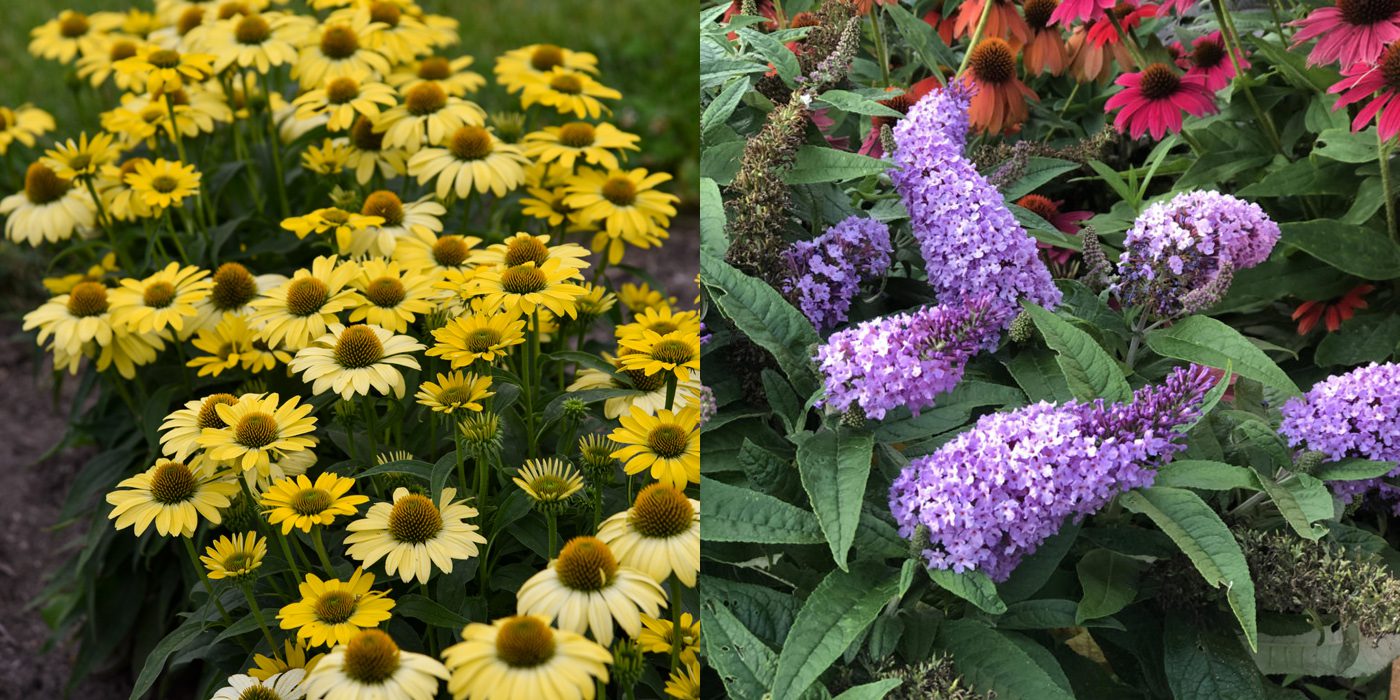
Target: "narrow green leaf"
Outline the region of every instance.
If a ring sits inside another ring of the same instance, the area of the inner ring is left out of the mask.
[[[129,696],[129,700],[139,700],[154,685],[170,656],[192,642],[202,631],[202,620],[192,617],[167,635],[148,654]]]
[[[863,115],[902,118],[903,114],[872,99],[854,92],[843,90],[828,90],[818,97],[819,101],[839,110]],[[894,91],[891,96],[900,94]]]
[[[799,612],[781,650],[772,686],[772,700],[794,700],[802,695],[872,623],[882,607],[898,593],[898,576],[888,575],[877,581],[870,572],[844,572],[837,570],[830,573],[812,592]]]
[[[725,123],[733,113],[750,87],[750,80],[745,76],[732,80],[707,106],[700,117],[700,125],[702,138],[707,137],[712,131]]]
[[[914,49],[924,66],[935,75],[941,75],[941,66],[957,66],[957,60],[950,49],[927,22],[923,21],[900,4],[896,3],[885,6],[885,13],[893,20],[897,30],[910,47]]]
[[[1057,352],[1057,361],[1075,398],[1085,401],[1100,398],[1112,401],[1125,401],[1131,398],[1132,391],[1118,366],[1103,348],[1090,336],[1049,311],[1024,299],[1021,304],[1028,312],[1048,345]]]
[[[973,570],[958,573],[945,569],[927,569],[929,576],[938,586],[971,603],[979,609],[990,614],[998,615],[1007,611],[1007,605],[999,596],[996,586],[985,573]]]
[[[1141,574],[1147,565],[1144,561],[1105,549],[1095,549],[1086,554],[1075,566],[1083,592],[1075,613],[1075,624],[1081,624],[1085,621],[1112,615],[1121,610],[1135,599]]]
[[[784,177],[784,182],[789,185],[800,185],[847,181],[884,172],[892,166],[890,162],[856,153],[820,146],[804,145],[799,148],[792,167]]]
[[[713,255],[701,253],[701,267],[704,285],[719,292],[711,296],[722,313],[727,317],[752,341],[770,352],[800,395],[806,396],[815,392],[818,384],[811,360],[812,349],[821,340],[808,319],[770,286],[759,280],[745,275]]]
[[[472,621],[447,608],[431,598],[418,594],[408,594],[395,599],[394,614],[421,621],[432,626],[459,631]]]
[[[1175,460],[1158,468],[1154,485],[1161,486],[1219,491],[1238,489],[1260,490],[1261,487],[1253,471],[1243,467],[1210,460]]]
[[[1013,202],[1025,195],[1033,193],[1037,189],[1062,175],[1078,169],[1080,165],[1074,162],[1055,158],[1033,156],[1027,160],[1020,178],[1004,187],[1003,192],[1005,199],[1009,202]]]
[[[1128,492],[1119,497],[1122,505],[1132,512],[1146,515],[1188,556],[1209,586],[1225,588],[1227,599],[1239,622],[1251,649],[1257,649],[1258,639],[1254,585],[1243,553],[1233,535],[1213,509],[1191,491],[1168,487],[1154,487]]]
[[[838,431],[824,429],[816,433],[807,433],[797,438],[797,462],[803,486],[808,494],[819,525],[825,535],[838,569],[847,570],[847,557],[857,529],[871,464],[874,442],[871,435],[843,429]]]
[[[1363,480],[1384,477],[1397,469],[1400,465],[1393,461],[1377,461],[1358,459],[1346,459],[1340,461],[1321,464],[1312,472],[1313,476],[1324,481],[1348,481]]]
[[[726,232],[727,216],[718,184],[712,178],[700,178],[700,224],[702,249],[716,256],[723,256],[729,245]]]
[[[833,700],[882,700],[891,691],[903,682],[897,678],[892,678],[853,687],[836,696]]]
[[[1285,520],[1295,532],[1306,539],[1316,541],[1326,534],[1327,528],[1312,524],[1312,518],[1294,492],[1263,474],[1256,474],[1262,487]],[[1297,475],[1294,480],[1307,479],[1312,487],[1325,491],[1325,486],[1318,480],[1307,475]]]
[[[1230,369],[1242,376],[1255,380],[1291,395],[1300,393],[1298,387],[1278,365],[1236,330],[1216,319],[1200,315],[1194,315],[1176,322],[1172,326],[1149,333],[1146,339],[1150,348],[1161,355],[1219,369]]]
[[[982,692],[995,692],[998,697],[1040,700],[1073,700],[1073,696],[1059,685],[1046,670],[1017,644],[1001,632],[969,619],[951,619],[944,621],[940,629],[939,642],[951,655],[955,666],[970,687]]]
[[[1383,313],[1354,318],[1342,324],[1337,332],[1327,333],[1315,352],[1314,358],[1317,364],[1327,366],[1344,365],[1348,366],[1387,361],[1400,347],[1400,314]]]
[[[701,484],[702,499],[706,505],[704,526],[701,530],[702,540],[713,542],[745,542],[775,544],[817,544],[826,541],[813,514],[764,493],[734,486],[709,478],[703,478]]]

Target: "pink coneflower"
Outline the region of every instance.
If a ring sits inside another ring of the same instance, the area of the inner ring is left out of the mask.
[[[1353,132],[1359,132],[1374,118],[1378,126],[1380,139],[1388,140],[1400,132],[1400,73],[1400,42],[1396,42],[1384,51],[1378,64],[1357,63],[1342,71],[1343,78],[1328,89],[1328,93],[1342,93],[1332,109],[1337,110],[1375,95],[1374,99],[1359,111],[1352,124]]]
[[[1400,37],[1400,0],[1338,0],[1336,7],[1321,7],[1302,19],[1289,24],[1301,28],[1294,36],[1294,48],[1311,39],[1321,37],[1309,55],[1307,63],[1311,65],[1323,65],[1335,62],[1342,66],[1351,66],[1357,63],[1372,62],[1384,51],[1386,46]]]
[[[1008,0],[994,0],[995,4],[990,10],[982,34],[983,38],[993,37],[1007,40],[1014,48],[1027,44],[1031,38],[1030,28],[1017,10],[1015,4]],[[984,5],[983,0],[968,0],[959,6],[954,25],[953,34],[954,39],[972,34],[980,20]]]
[[[1168,132],[1176,133],[1182,129],[1182,111],[1197,117],[1217,111],[1212,94],[1204,85],[1204,77],[1197,75],[1180,75],[1170,66],[1164,63],[1153,63],[1136,73],[1125,73],[1114,81],[1124,89],[1109,98],[1105,106],[1106,113],[1119,109],[1114,125],[1121,132],[1127,130],[1135,139],[1149,132],[1154,139],[1160,139]]]
[[[1116,0],[1064,0],[1055,10],[1051,17],[1051,23],[1067,26],[1073,22],[1081,20],[1094,20],[1102,18],[1115,4]]]
[[[1057,76],[1061,74],[1069,60],[1064,39],[1059,29],[1050,26],[1050,18],[1060,0],[1025,0],[1023,8],[1026,22],[1032,33],[1032,38],[1023,50],[1023,63],[1028,76],[1035,76],[1045,71]]]
[[[1078,235],[1081,228],[1081,222],[1093,216],[1092,212],[1084,211],[1063,212],[1060,207],[1065,203],[1061,200],[1052,200],[1041,195],[1029,194],[1018,199],[1016,204],[1036,214],[1062,232],[1072,236]],[[1052,264],[1063,267],[1070,261],[1074,254],[1073,250],[1038,241],[1037,246]]]
[[[1195,0],[1167,0],[1161,6],[1159,10],[1159,16],[1165,15],[1169,10],[1173,11],[1179,16],[1184,16],[1187,11],[1195,4]]]
[[[1186,70],[1188,75],[1200,75],[1204,77],[1206,88],[1212,92],[1222,89],[1236,76],[1235,67],[1228,54],[1221,32],[1217,31],[1210,34],[1199,37],[1192,42],[1192,49],[1188,52],[1178,43],[1174,43],[1172,47],[1177,65]],[[1236,54],[1241,69],[1247,71],[1251,65],[1243,55]]]
[[[1149,19],[1157,15],[1158,6],[1154,4],[1147,4],[1139,5],[1129,0],[1115,4],[1111,11],[1117,19],[1124,32],[1130,32],[1141,24],[1144,19]],[[1092,24],[1088,30],[1088,39],[1094,46],[1099,47],[1106,45],[1121,45],[1123,37],[1114,26],[1112,22],[1099,21]]]

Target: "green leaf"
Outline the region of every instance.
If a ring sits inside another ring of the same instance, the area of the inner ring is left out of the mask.
[[[701,573],[699,587],[703,609],[713,599],[724,606],[749,631],[770,647],[779,647],[790,629],[799,607],[799,601],[794,596],[765,586],[739,582],[707,575]]]
[[[701,486],[702,498],[706,505],[705,522],[702,528],[702,540],[713,542],[745,542],[775,544],[817,544],[826,541],[813,514],[764,493],[734,486],[709,478],[702,478]]]
[[[1376,161],[1378,157],[1378,142],[1375,126],[1354,134],[1349,128],[1329,128],[1318,134],[1312,154],[1347,163],[1368,163]]]
[[[1243,553],[1233,535],[1217,514],[1198,496],[1189,490],[1167,487],[1154,487],[1128,492],[1119,497],[1122,505],[1132,512],[1146,515],[1185,552],[1210,587],[1225,587],[1227,599],[1241,625],[1250,648],[1256,649],[1258,639],[1254,585]]]
[[[1187,616],[1169,615],[1165,618],[1163,646],[1166,675],[1174,700],[1265,700],[1263,679],[1249,655],[1238,643],[1236,639],[1198,628],[1192,624]]]
[[[1313,476],[1324,481],[1348,481],[1363,480],[1384,477],[1397,469],[1397,462],[1391,461],[1376,461],[1360,459],[1345,459],[1340,461],[1321,464],[1312,472]]]
[[[935,407],[921,411],[920,415],[899,420],[884,420],[874,427],[874,434],[879,441],[885,443],[910,442],[955,429],[967,423],[975,410],[990,406],[1000,407],[1020,405],[1025,398],[1013,387],[972,379],[965,379],[950,392],[937,397]]]
[[[881,700],[892,690],[900,685],[902,681],[897,678],[891,678],[850,688],[834,698],[834,700]]]
[[[725,186],[731,184],[740,167],[743,154],[747,142],[743,139],[731,140],[706,145],[701,154],[700,172],[702,176],[714,180],[718,185]]]
[[[950,48],[946,45],[929,24],[923,21],[900,4],[896,3],[885,6],[885,13],[893,20],[897,30],[910,47],[914,49],[924,66],[935,75],[942,75],[940,66],[954,66],[958,63]]]
[[[839,110],[863,115],[902,118],[903,114],[872,99],[857,93],[844,90],[828,90],[818,97],[819,101]],[[888,96],[893,96],[900,93],[892,92]]]
[[[398,460],[376,466],[354,475],[357,480],[381,474],[406,474],[421,478],[426,482],[431,482],[432,474],[434,465],[420,460]]]
[[[746,76],[734,79],[725,87],[723,91],[710,102],[701,115],[700,124],[702,138],[706,138],[712,131],[725,123],[733,113],[750,87],[750,80]]]
[[[129,700],[138,700],[154,685],[170,656],[192,642],[202,631],[203,622],[198,618],[191,617],[161,640],[147,656],[129,696]]]
[[[779,77],[790,87],[801,70],[796,57],[790,49],[781,41],[755,29],[746,28],[739,31],[739,35],[765,60],[772,65]]]
[[[954,666],[971,687],[981,692],[995,692],[998,697],[1043,700],[1073,700],[1073,696],[1059,685],[1046,670],[1017,644],[1001,632],[969,619],[944,620],[940,629],[939,642],[952,656]]]
[[[1000,616],[996,621],[996,628],[1006,630],[1038,630],[1064,628],[1078,626],[1124,629],[1123,625],[1115,620],[1089,621],[1077,620],[1076,614],[1077,606],[1075,601],[1056,598],[1043,598],[1023,601],[1009,605],[1006,613]]]
[[[1264,490],[1292,529],[1306,539],[1316,541],[1328,532],[1325,527],[1312,524],[1315,515],[1331,517],[1330,507],[1326,513],[1309,513],[1294,491],[1259,472],[1258,480]],[[1305,474],[1299,474],[1291,482],[1301,484],[1326,496],[1327,492],[1322,482]],[[1327,504],[1331,505],[1331,498],[1327,497]]]
[[[1085,401],[1100,398],[1112,401],[1125,401],[1131,399],[1132,391],[1118,366],[1103,348],[1090,336],[1049,311],[1029,301],[1023,300],[1022,305],[1030,315],[1049,347],[1057,352],[1057,361],[1075,398]]]
[[[1243,467],[1210,460],[1175,460],[1158,468],[1154,485],[1215,491],[1238,489],[1260,490],[1261,487],[1253,471]]]
[[[820,146],[804,145],[799,148],[792,167],[784,177],[784,182],[789,185],[804,185],[846,181],[884,172],[893,166],[889,162],[856,153]]]
[[[705,629],[703,639],[706,650],[706,663],[718,673],[731,696],[739,698],[758,698],[764,695],[772,682],[777,660],[773,652],[753,635],[730,611],[723,603],[717,600],[706,600],[701,609],[702,624]]]
[[[1089,160],[1088,164],[1119,197],[1123,201],[1132,204],[1136,209],[1136,191],[1130,187],[1120,174],[1109,166],[1097,160]]]
[[[702,249],[715,256],[723,256],[729,247],[726,231],[727,216],[718,184],[712,178],[700,178],[700,225]]]
[[[1033,156],[1028,159],[1021,177],[1003,188],[1004,197],[1009,202],[1013,202],[1022,197],[1033,192],[1037,189],[1064,174],[1078,169],[1080,165],[1074,162],[1060,159],[1037,156]]]
[[[1038,347],[1017,353],[1004,363],[1019,387],[1024,391],[1028,399],[1033,402],[1045,401],[1066,402],[1074,398],[1063,373],[1058,367],[1054,354]]]
[[[877,583],[870,572],[845,572],[837,570],[828,574],[812,592],[799,612],[781,650],[772,686],[772,700],[794,700],[802,695],[872,623],[882,607],[898,593],[898,576],[887,576]]]
[[[929,577],[941,588],[971,603],[979,609],[990,614],[999,615],[1007,611],[1007,605],[999,596],[996,586],[985,573],[973,570],[957,573],[947,569],[927,569]]]
[[[1109,616],[1119,612],[1136,598],[1140,576],[1148,564],[1144,561],[1105,549],[1094,549],[1082,557],[1075,566],[1083,592],[1083,596],[1076,607],[1075,624],[1082,624],[1087,620]]]
[[[857,529],[871,464],[874,442],[870,434],[843,429],[835,431],[824,429],[816,433],[807,433],[797,438],[797,462],[803,486],[809,497],[818,522],[830,547],[834,561],[840,570],[847,570],[847,557]]]
[[[394,614],[418,620],[435,627],[459,631],[472,621],[447,608],[431,598],[418,594],[407,594],[395,599]]]
[[[1339,676],[1345,678],[1368,678],[1389,667],[1393,659],[1400,657],[1400,636],[1390,635],[1379,638],[1376,643],[1364,642],[1354,649],[1345,637],[1357,634],[1354,627],[1343,632],[1330,629],[1312,630],[1296,635],[1261,635],[1258,651],[1253,660],[1261,672],[1268,674],[1291,674],[1313,676]]]
[[[1276,363],[1236,330],[1218,320],[1206,316],[1194,315],[1176,322],[1170,327],[1150,332],[1146,339],[1150,348],[1161,355],[1219,369],[1230,369],[1244,377],[1255,380],[1291,395],[1300,393],[1298,388]]]
[[[1274,166],[1266,170],[1263,178],[1235,191],[1236,196],[1252,198],[1261,197],[1288,197],[1314,195],[1344,195],[1354,189],[1354,180],[1351,176],[1355,166],[1332,161],[1303,159],[1280,166]]]
[[[820,338],[808,319],[770,286],[759,280],[745,275],[713,255],[701,253],[702,281],[708,288],[721,292],[710,295],[718,307],[750,340],[770,352],[800,395],[811,395],[819,387],[811,359],[812,348],[820,342]]]
[[[1385,313],[1353,318],[1343,323],[1337,332],[1327,333],[1317,348],[1314,358],[1318,365],[1329,366],[1342,365],[1351,366],[1385,361],[1394,355],[1400,344],[1400,314]]]
[[[1282,241],[1299,249],[1341,271],[1370,280],[1386,280],[1400,277],[1400,249],[1386,237],[1384,232],[1329,219],[1319,219],[1310,221],[1281,223]]]

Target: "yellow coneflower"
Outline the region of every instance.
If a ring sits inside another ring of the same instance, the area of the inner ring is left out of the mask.
[[[313,647],[346,644],[361,630],[375,627],[390,618],[395,602],[387,597],[388,591],[371,591],[376,576],[357,568],[348,580],[343,582],[338,579],[323,580],[311,572],[299,586],[300,599],[281,608],[277,615],[282,630],[296,630],[297,639],[305,639]],[[317,664],[317,669],[326,661],[323,657]]]
[[[100,168],[115,161],[119,157],[121,149],[115,143],[112,135],[104,132],[99,133],[90,140],[84,131],[78,140],[69,139],[46,151],[43,161],[58,177],[81,182],[96,175]]]
[[[642,337],[646,330],[663,336],[675,332],[698,337],[701,331],[701,324],[697,311],[673,311],[669,305],[642,308],[634,315],[632,323],[619,325],[615,330],[615,334],[618,339]]]
[[[536,503],[550,507],[566,501],[583,488],[584,483],[581,475],[574,466],[558,458],[528,459],[511,480]]]
[[[621,99],[621,92],[604,85],[585,72],[556,66],[550,72],[529,78],[524,82],[520,101],[524,109],[537,104],[555,108],[560,114],[572,114],[581,119],[597,119],[605,111],[612,111],[601,103],[601,99]]]
[[[345,326],[336,323],[329,326],[329,332],[298,352],[288,365],[289,371],[301,374],[304,381],[311,383],[313,394],[321,394],[329,390],[347,400],[359,395],[369,395],[372,390],[380,394],[402,398],[406,390],[405,381],[399,368],[420,369],[419,362],[409,354],[426,349],[411,336],[397,334],[378,326],[361,324]]]
[[[404,583],[415,579],[426,584],[435,568],[447,573],[452,573],[453,560],[473,558],[479,554],[478,545],[487,543],[477,526],[466,521],[478,517],[478,510],[454,499],[457,490],[450,487],[443,488],[436,504],[427,497],[409,492],[407,488],[399,487],[392,494],[392,502],[381,502],[372,506],[363,518],[346,525],[350,534],[344,539],[348,556],[360,561],[366,568],[384,558],[386,571],[391,577],[397,573]]]
[[[442,663],[426,655],[400,650],[389,635],[377,629],[366,629],[328,653],[307,677],[305,683],[308,695],[319,700],[362,700],[372,698],[387,700],[431,700],[436,696],[441,681],[450,677]]]
[[[302,120],[324,114],[328,117],[327,129],[332,132],[348,130],[359,115],[373,120],[381,113],[381,105],[390,106],[396,104],[397,99],[393,89],[383,83],[364,81],[348,76],[340,76],[332,79],[323,86],[305,93],[295,99],[292,104],[297,107],[296,116]]]
[[[335,175],[341,173],[348,166],[352,151],[345,139],[338,139],[326,138],[318,145],[313,144],[306,147],[301,156],[301,162],[307,170],[322,175]]]
[[[654,483],[642,489],[629,509],[609,517],[598,528],[598,538],[610,546],[621,562],[644,572],[659,583],[664,581],[673,573],[687,587],[694,587],[700,567],[700,502],[689,498],[682,491],[663,483]]]
[[[555,227],[568,222],[570,231],[578,228],[574,209],[564,203],[567,193],[563,188],[548,189],[539,187],[527,187],[526,191],[530,196],[521,198],[520,202],[522,214],[544,221],[550,226]]]
[[[377,171],[384,179],[406,174],[408,153],[403,150],[384,146],[384,134],[374,130],[374,122],[364,117],[358,117],[352,125],[348,137],[349,155],[347,159],[347,167],[355,173],[356,181],[362,186],[368,184]]]
[[[230,499],[240,488],[214,465],[206,463],[193,467],[178,461],[160,460],[145,472],[121,481],[115,490],[107,494],[106,501],[114,507],[107,518],[116,520],[115,527],[119,530],[132,527],[135,535],[141,536],[153,523],[161,536],[192,537],[201,518],[217,526],[222,520],[220,510],[230,505]]]
[[[684,664],[696,663],[701,631],[701,622],[689,613],[682,613],[680,623],[680,639],[676,640],[676,628],[671,620],[646,616],[642,618],[644,628],[636,639],[638,646],[645,652],[657,654],[670,654],[678,641],[680,648],[679,658]]]
[[[369,194],[362,205],[361,214],[381,217],[385,222],[361,234],[351,235],[350,254],[357,256],[391,257],[399,241],[410,236],[428,238],[444,230],[441,219],[446,213],[446,208],[436,201],[430,195],[405,204],[393,191],[379,190]]]
[[[457,371],[448,374],[438,373],[436,382],[423,382],[416,396],[418,403],[427,407],[433,411],[452,415],[460,411],[481,411],[484,407],[481,401],[495,394],[490,389],[493,380],[489,375],[485,376]]]
[[[462,633],[463,641],[444,650],[443,658],[451,674],[447,687],[455,700],[506,700],[510,698],[578,698],[589,700],[595,697],[595,678],[605,683],[609,680],[608,666],[614,659],[605,647],[576,633],[552,628],[547,617],[536,615],[520,615],[495,620],[493,624],[469,623]]]
[[[384,144],[391,147],[402,148],[410,154],[416,153],[424,143],[440,143],[462,126],[485,126],[485,112],[476,103],[452,96],[436,83],[422,82],[406,90],[403,95],[404,102],[384,112],[376,122],[375,130],[384,133]]]
[[[270,525],[280,524],[284,535],[290,534],[294,528],[310,533],[314,526],[329,526],[337,516],[354,516],[358,506],[369,501],[367,496],[348,493],[355,483],[354,479],[324,471],[313,481],[302,475],[280,479],[274,482],[261,494],[260,503],[268,509],[264,511]]]
[[[668,677],[665,688],[666,695],[677,700],[699,700],[701,685],[698,660],[691,660],[671,673]]]
[[[0,107],[0,155],[6,154],[12,144],[19,143],[25,146],[33,146],[38,137],[56,128],[56,124],[52,116],[44,110],[26,104],[16,108]]]
[[[675,296],[668,296],[661,290],[653,290],[646,282],[640,283],[623,283],[618,291],[618,297],[627,308],[635,314],[640,313],[648,309],[668,309],[678,304]]]
[[[294,351],[304,348],[314,339],[324,335],[330,325],[338,321],[338,313],[358,303],[358,294],[348,285],[359,273],[358,265],[348,262],[342,263],[334,256],[323,256],[315,259],[310,269],[299,269],[290,280],[269,291],[251,303],[252,312],[249,321],[270,345]]]
[[[641,617],[643,613],[655,617],[666,603],[666,596],[660,585],[641,572],[617,562],[608,546],[595,537],[575,537],[565,544],[556,560],[522,584],[517,594],[517,614],[542,615],[556,621],[561,629],[582,634],[590,633],[597,642],[608,646],[614,637],[614,619],[630,638],[642,631]]]
[[[674,377],[680,382],[690,378],[692,372],[698,373],[700,369],[700,346],[698,334],[684,331],[674,331],[663,334],[647,329],[642,329],[640,334],[622,337],[618,342],[623,352],[617,359],[623,369],[640,371],[647,375],[662,373]]]
[[[52,169],[40,162],[30,164],[24,179],[24,189],[0,200],[0,214],[7,216],[5,227],[7,237],[14,242],[37,246],[44,242],[57,242],[71,238],[76,229],[92,227],[95,221],[95,206],[89,193],[83,188],[75,187],[72,181],[58,176]]]
[[[234,580],[245,578],[261,566],[267,551],[267,540],[254,532],[221,536],[206,548],[206,554],[200,557],[208,573],[208,578],[217,580],[227,578]]]
[[[217,91],[192,85],[186,89],[176,90],[166,95],[174,107],[174,120],[170,120],[170,111],[164,99],[155,99],[148,95],[127,94],[122,96],[120,106],[102,114],[101,123],[103,129],[123,136],[128,146],[144,142],[154,149],[157,132],[173,138],[178,134],[185,137],[193,137],[213,131],[217,124],[233,121],[233,111]]]
[[[519,232],[502,241],[474,253],[471,261],[480,266],[494,267],[499,266],[509,267],[532,262],[540,266],[551,260],[556,260],[564,267],[580,270],[588,268],[590,264],[586,259],[590,253],[584,248],[574,243],[563,242],[556,245],[550,246],[551,235],[535,235],[524,232]]]
[[[351,310],[350,322],[361,322],[380,326],[396,333],[406,332],[409,326],[418,316],[432,311],[433,305],[430,299],[435,293],[432,279],[416,269],[404,269],[399,263],[377,259],[370,259],[361,264],[361,274],[353,283],[364,302]]]
[[[568,182],[565,204],[576,209],[581,222],[602,224],[593,244],[595,251],[607,250],[610,264],[621,260],[624,243],[641,248],[651,248],[667,235],[665,229],[676,214],[675,204],[679,201],[677,196],[655,190],[656,186],[671,179],[667,173],[649,173],[644,169],[603,171],[583,167]]]
[[[369,47],[372,35],[383,26],[369,22],[368,16],[356,16],[350,19],[322,24],[318,32],[308,32],[297,61],[292,64],[291,77],[300,81],[302,89],[310,89],[339,77],[363,79],[386,75],[390,69],[390,61],[381,53]]]
[[[557,162],[564,167],[572,169],[577,159],[582,159],[592,165],[597,165],[609,170],[616,170],[619,166],[619,160],[613,150],[639,150],[637,144],[641,137],[621,131],[608,123],[593,124],[576,120],[557,127],[551,126],[525,136],[526,154],[542,163]]]
[[[184,461],[200,449],[198,439],[205,428],[221,428],[227,425],[218,414],[216,406],[220,404],[229,405],[237,403],[238,397],[225,393],[215,393],[200,399],[192,400],[166,417],[160,427],[161,434],[160,439],[163,454],[177,461]]]
[[[197,315],[196,304],[211,295],[212,282],[207,279],[209,272],[192,265],[183,266],[178,262],[171,262],[166,267],[143,279],[122,279],[120,287],[113,290],[110,295],[113,325],[127,327],[139,333],[157,333],[168,328],[178,333],[184,329],[186,323]]]
[[[468,294],[482,297],[487,305],[498,306],[528,315],[542,308],[557,316],[575,316],[576,300],[586,292],[576,281],[582,281],[578,269],[567,265],[561,259],[553,258],[539,265],[532,261],[516,265],[479,269],[469,284]]]
[[[505,52],[497,58],[494,70],[498,80],[512,94],[521,91],[527,82],[549,73],[557,67],[593,74],[597,73],[597,57],[590,53],[576,51],[549,44],[535,44]]]
[[[185,87],[186,82],[201,83],[216,73],[213,66],[214,56],[200,53],[185,53],[156,45],[139,46],[134,56],[115,62],[114,67],[119,73],[131,75],[136,80],[145,83],[146,92],[156,98]]]
[[[44,278],[41,282],[50,294],[57,295],[71,292],[76,285],[83,282],[103,282],[109,274],[117,269],[116,252],[108,252],[100,261],[90,267],[84,272]]]
[[[634,406],[629,414],[619,417],[621,425],[608,436],[623,447],[613,455],[624,462],[624,471],[630,475],[647,471],[659,482],[677,489],[684,489],[687,483],[698,483],[700,475],[700,452],[699,411],[697,405],[674,411],[659,409],[654,417],[638,407]]]
[[[377,216],[370,216],[345,211],[334,206],[316,210],[304,216],[287,218],[281,221],[281,227],[294,233],[299,239],[303,239],[310,233],[322,234],[333,232],[338,252],[345,253],[351,248],[351,243],[354,237],[384,223],[384,218]]]
[[[177,161],[168,161],[164,159],[158,159],[154,162],[147,161],[135,163],[135,171],[125,176],[125,183],[131,187],[134,195],[141,197],[147,206],[161,209],[181,205],[185,198],[196,195],[200,189],[201,174],[191,165],[186,165]]]
[[[201,36],[203,47],[215,56],[213,65],[215,72],[222,73],[233,66],[243,69],[250,69],[260,74],[268,74],[274,67],[294,63],[299,56],[295,41],[305,30],[305,18],[275,13],[258,13],[240,14],[215,22]]]
[[[188,332],[215,327],[225,315],[235,314],[247,317],[251,310],[250,304],[262,293],[286,282],[285,276],[270,274],[254,276],[245,266],[239,263],[228,262],[221,264],[210,278],[212,282],[209,296],[196,305],[198,312]]]
[[[483,126],[461,126],[431,147],[425,147],[409,158],[408,175],[416,177],[421,185],[436,179],[436,196],[445,199],[451,192],[464,199],[473,191],[484,194],[489,191],[499,198],[520,186],[524,180],[524,166],[530,162],[517,146],[503,142]]]
[[[232,404],[220,403],[213,405],[224,426],[203,428],[197,442],[211,461],[228,464],[246,473],[256,469],[258,474],[268,475],[272,456],[313,448],[318,441],[309,435],[315,430],[316,418],[309,415],[314,408],[310,403],[300,404],[300,397],[293,396],[281,404],[278,393],[263,395],[247,394]]]
[[[132,35],[104,35],[100,40],[101,45],[79,57],[77,65],[77,76],[87,80],[95,88],[99,88],[110,79],[119,90],[131,90],[137,84],[131,75],[116,72],[115,63],[135,55],[141,41]]]
[[[286,639],[281,654],[274,653],[270,657],[256,652],[253,657],[254,667],[247,670],[247,675],[265,681],[279,674],[285,674],[289,671],[298,670],[309,673],[325,653],[316,654],[308,657],[308,646],[301,640]]]
[[[229,677],[226,685],[211,696],[211,700],[301,700],[305,695],[305,689],[301,686],[307,672],[302,669],[293,669],[273,674],[261,679],[253,675],[237,674]]]
[[[478,73],[467,70],[475,61],[472,56],[461,56],[454,58],[438,56],[427,56],[402,64],[387,77],[387,82],[401,91],[406,91],[423,82],[435,82],[448,94],[459,97],[475,92],[485,85],[485,78]]]
[[[433,279],[444,279],[449,271],[467,272],[475,247],[481,243],[481,238],[454,234],[446,234],[426,237],[409,236],[400,240],[393,255],[393,260],[399,263],[406,269],[414,269]]]
[[[91,14],[65,9],[55,18],[31,30],[31,39],[28,49],[32,55],[66,64],[71,63],[76,56],[93,52],[100,46],[101,36],[119,26],[122,20],[121,15],[110,12],[102,12]]]
[[[479,360],[490,364],[506,356],[512,346],[525,342],[524,331],[526,322],[517,311],[500,312],[481,312],[469,313],[454,319],[442,328],[432,331],[436,343],[425,352],[429,356],[441,357],[449,361],[454,369],[468,366]]]
[[[358,3],[358,7],[351,7],[336,11],[329,16],[327,21],[349,21],[359,16],[366,17],[368,21],[379,27],[368,35],[368,47],[383,53],[393,64],[401,64],[424,52],[433,42],[433,32],[416,17],[405,10],[405,4],[411,7],[411,3],[396,2],[391,0],[371,0]]]
[[[39,329],[37,342],[42,346],[52,337],[54,349],[73,356],[79,355],[84,345],[91,342],[104,346],[109,345],[113,339],[114,331],[110,316],[110,301],[109,290],[101,281],[80,282],[67,294],[58,295],[25,315],[22,329],[26,331]]]
[[[192,343],[200,353],[193,356],[185,365],[198,369],[197,376],[219,376],[222,372],[247,365],[249,353],[253,352],[253,346],[257,339],[256,334],[251,330],[242,316],[235,314],[229,314],[224,316],[214,328],[199,329]]]

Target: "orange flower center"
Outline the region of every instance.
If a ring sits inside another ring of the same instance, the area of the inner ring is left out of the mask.
[[[405,214],[401,199],[391,191],[380,190],[372,193],[367,197],[362,207],[362,214],[368,216],[377,216],[383,218],[387,226],[398,226],[403,223]]]
[[[457,129],[450,140],[449,149],[454,156],[459,160],[465,161],[480,160],[491,154],[493,147],[491,135],[486,129],[478,126],[464,126]]]

